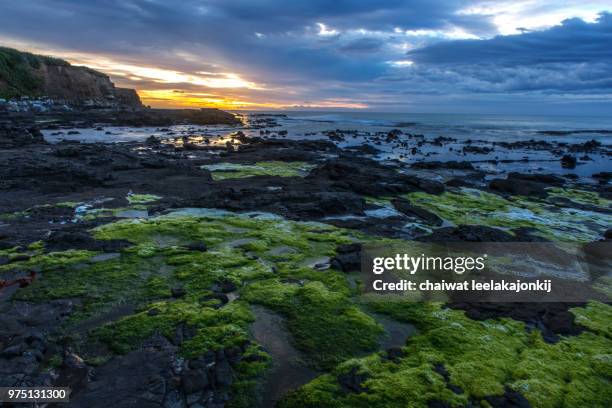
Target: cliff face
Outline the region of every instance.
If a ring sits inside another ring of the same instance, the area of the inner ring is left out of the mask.
[[[119,88],[112,83],[107,75],[86,67],[73,66],[64,60],[21,52],[13,49],[0,47],[0,98],[10,99],[25,96],[34,97],[47,96],[76,106],[141,108],[142,104],[137,94],[133,89]]]

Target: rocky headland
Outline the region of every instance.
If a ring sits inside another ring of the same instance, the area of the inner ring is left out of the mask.
[[[154,109],[143,106],[139,97],[134,89],[116,87],[107,75],[84,66],[74,66],[62,59],[32,54],[8,48],[0,47],[0,146],[11,146],[42,142],[39,129],[58,129],[62,127],[86,128],[107,125],[136,126],[169,126],[181,124],[209,125],[214,124],[238,124],[238,120],[234,115],[217,109]]]

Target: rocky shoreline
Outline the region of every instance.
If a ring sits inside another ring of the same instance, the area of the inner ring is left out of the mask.
[[[72,406],[206,407],[253,406],[260,398],[258,388],[273,358],[249,335],[250,305],[267,307],[282,316],[295,345],[321,375],[278,403],[282,406],[322,406],[329,397],[357,407],[385,399],[393,381],[416,381],[407,385],[423,392],[394,396],[400,406],[404,397],[424,406],[476,405],[486,400],[492,407],[541,406],[539,381],[567,381],[537,368],[527,369],[538,358],[550,359],[563,372],[568,352],[558,349],[573,346],[587,357],[570,381],[587,381],[593,392],[554,389],[556,401],[586,401],[593,406],[609,397],[609,368],[592,364],[612,342],[609,331],[610,306],[600,303],[473,304],[460,302],[440,305],[371,301],[350,284],[350,273],[359,267],[362,242],[420,241],[512,242],[557,241],[585,243],[611,240],[612,192],[609,173],[598,175],[594,184],[570,176],[513,172],[502,176],[488,174],[471,163],[420,160],[411,165],[400,162],[373,160],[377,142],[357,148],[338,147],[351,133],[330,129],[327,140],[288,140],[271,117],[258,117],[244,128],[260,128],[261,137],[248,137],[239,129],[219,145],[197,134],[112,144],[45,141],[40,129],[89,128],[108,125],[165,127],[180,124],[239,124],[234,116],[217,110],[181,111],[141,110],[0,115],[0,283],[0,386],[62,385],[73,388]],[[355,305],[416,325],[418,334],[402,349],[377,350],[378,339],[385,330]],[[564,146],[559,159],[571,167],[573,156],[592,154],[611,155],[607,147],[592,143]],[[444,145],[452,140],[432,140],[395,130],[371,138],[397,145],[416,138],[423,142]],[[479,348],[500,354],[492,372],[481,373]],[[535,141],[521,144],[531,149],[552,149]],[[469,142],[463,148],[484,154]],[[432,172],[445,175],[442,180],[431,178]],[[450,321],[464,328],[455,333]]]

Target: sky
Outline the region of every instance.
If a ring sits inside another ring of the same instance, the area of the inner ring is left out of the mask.
[[[30,0],[26,1],[0,0],[0,45],[61,57],[77,65],[86,65],[108,74],[117,85],[136,89],[144,103],[156,107],[217,107],[225,109],[294,109],[332,110],[355,109],[396,112],[560,114],[600,115],[612,112],[612,0],[246,0]]]

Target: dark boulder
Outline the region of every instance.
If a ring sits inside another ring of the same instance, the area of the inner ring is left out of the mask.
[[[429,161],[427,162],[417,162],[412,164],[411,168],[415,169],[430,170],[440,169],[463,170],[475,170],[474,166],[470,162],[466,161],[450,161],[446,162],[434,161]]]
[[[330,264],[333,269],[340,270],[344,272],[359,271],[361,267],[361,257],[362,245],[359,243],[354,243],[352,244],[347,244],[341,245],[336,248],[336,255],[331,259]]]
[[[182,373],[181,378],[181,388],[186,394],[190,394],[210,388],[210,383],[206,369],[187,369]]]
[[[558,176],[547,174],[524,174],[511,172],[506,179],[494,179],[489,184],[489,188],[495,191],[512,195],[517,195],[543,197],[547,196],[546,188],[553,186],[562,186],[564,182],[563,178]]]
[[[400,347],[393,347],[386,350],[384,357],[389,360],[398,363],[401,359],[402,358],[406,356],[406,354],[404,350]]]
[[[608,183],[611,179],[612,181],[612,172],[599,172],[601,173],[596,173],[591,176],[593,178],[597,180],[601,183]]]
[[[435,214],[421,207],[412,205],[409,201],[402,199],[393,199],[392,202],[393,206],[400,212],[410,217],[416,218],[421,220],[431,225],[438,226],[442,225],[443,220]]]
[[[400,173],[393,167],[385,166],[373,160],[361,158],[358,162],[352,156],[331,161],[311,171],[308,178],[314,180],[330,180],[335,187],[345,189],[363,195],[380,195],[416,191],[423,191],[433,194],[438,194],[444,191],[444,185],[438,182]]]
[[[575,316],[568,310],[573,307],[582,305],[578,303],[546,302],[539,303],[533,302],[455,302],[448,305],[450,308],[464,310],[467,317],[476,320],[484,320],[505,317],[524,322],[529,327],[538,329],[542,332],[542,336],[545,341],[549,343],[556,343],[559,339],[559,335],[568,336],[577,335],[583,332],[585,328],[575,323]]]
[[[504,394],[500,396],[488,396],[484,399],[489,403],[492,408],[531,408],[529,401],[520,393],[516,391],[506,388]]]
[[[45,240],[45,245],[48,250],[61,251],[71,249],[82,249],[95,251],[116,252],[132,245],[129,241],[123,240],[97,240],[90,236],[89,233],[83,230],[71,229],[66,230],[57,230],[52,232]]]
[[[359,393],[366,392],[369,390],[361,384],[366,381],[370,376],[366,373],[359,373],[357,367],[353,367],[349,372],[341,374],[337,376],[337,380],[340,385],[342,389],[345,393]]]
[[[57,385],[70,388],[74,391],[84,388],[88,383],[90,372],[89,368],[80,357],[70,351],[66,351],[63,358],[63,362],[59,372],[59,377],[57,381]]]
[[[562,156],[560,160],[561,162],[562,167],[565,168],[572,169],[576,167],[577,161],[576,157],[568,154]]]

